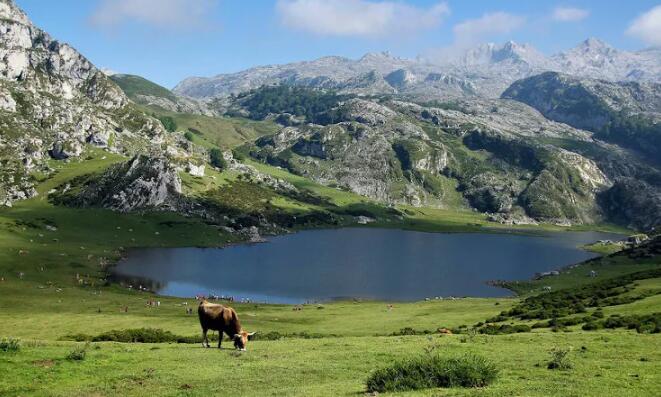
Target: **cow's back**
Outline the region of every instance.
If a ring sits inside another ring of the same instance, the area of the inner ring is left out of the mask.
[[[198,313],[202,328],[220,331],[224,331],[231,334],[240,331],[240,326],[235,311],[231,308],[219,304],[215,304],[204,301],[199,304]]]

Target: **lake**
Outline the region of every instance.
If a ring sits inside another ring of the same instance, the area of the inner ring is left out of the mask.
[[[140,283],[163,295],[192,297],[198,294],[232,296],[238,299],[275,303],[297,303],[352,298],[398,301],[413,301],[431,297],[467,296],[482,297],[499,297],[511,295],[507,290],[487,285],[486,281],[530,279],[535,273],[549,271],[597,256],[578,247],[602,239],[619,239],[619,235],[595,232],[562,232],[537,235],[458,233],[428,233],[389,229],[357,228],[328,230],[314,230],[270,238],[266,243],[232,246],[220,249],[188,248],[128,250],[128,257],[115,267],[115,277],[136,285]]]

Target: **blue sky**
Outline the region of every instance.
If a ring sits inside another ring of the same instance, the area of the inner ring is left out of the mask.
[[[170,88],[188,76],[206,76],[235,71],[258,65],[308,60],[328,55],[338,55],[356,58],[373,51],[389,51],[397,56],[412,57],[442,48],[464,48],[480,42],[501,42],[508,40],[531,44],[548,54],[570,48],[588,37],[597,37],[619,48],[633,50],[661,44],[661,2],[648,0],[609,1],[599,0],[520,0],[514,1],[462,0],[191,0],[16,0],[36,24],[60,40],[70,43],[98,66],[120,72],[138,74]]]

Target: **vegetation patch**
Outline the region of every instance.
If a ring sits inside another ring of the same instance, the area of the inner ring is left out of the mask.
[[[550,351],[551,358],[547,365],[547,369],[570,370],[573,366],[570,357],[571,348],[555,348]]]
[[[134,343],[202,343],[202,337],[188,337],[176,335],[170,332],[161,329],[148,328],[113,330],[94,336],[81,334],[69,335],[63,339],[68,340],[94,342],[111,342]]]
[[[585,323],[582,327],[583,330],[589,331],[601,329],[605,328],[610,329],[622,328],[635,330],[639,333],[661,333],[661,312],[651,313],[653,314],[639,315],[632,315],[626,316],[618,314],[611,315],[607,319],[599,321],[593,320],[585,321]]]
[[[343,100],[347,100],[349,96],[336,94],[335,92],[318,90],[302,87],[296,87],[284,85],[278,86],[266,86],[249,91],[236,97],[237,102],[250,113],[250,119],[261,120],[272,114],[288,113],[295,116],[304,117],[307,121],[322,124],[332,124],[338,117],[333,117],[331,110]]]
[[[96,335],[74,334],[65,336],[62,340],[71,340],[81,342],[108,342],[131,343],[169,343],[192,344],[202,343],[202,335],[190,336],[177,335],[171,332],[160,329],[148,328],[140,328],[135,329],[113,330]],[[328,334],[312,333],[304,331],[293,333],[283,333],[276,331],[272,331],[264,333],[256,333],[252,340],[269,341],[279,340],[287,338],[310,339],[316,339],[338,337],[338,335],[332,334]],[[218,334],[209,334],[210,341],[218,341]]]
[[[0,352],[7,353],[15,353],[20,351],[21,345],[19,340],[14,338],[3,338],[0,342]]]
[[[484,387],[496,380],[499,371],[495,365],[483,357],[469,354],[456,357],[446,357],[436,354],[432,354],[397,362],[389,367],[380,369],[371,374],[366,383],[368,392],[396,392],[443,387],[443,388],[460,387]]]
[[[488,324],[478,329],[479,333],[483,334],[492,335],[509,334],[531,332],[531,327],[527,325],[523,324],[514,325],[506,324],[500,325]]]
[[[601,307],[625,304],[640,300],[656,294],[654,291],[637,294],[628,294],[633,289],[629,286],[633,281],[661,277],[661,269],[656,269],[633,273],[585,285],[579,288],[564,289],[532,296],[527,298],[508,311],[504,311],[499,315],[486,321],[495,322],[503,321],[513,318],[518,318],[524,320],[558,318],[579,313],[585,313],[588,307]]]
[[[67,355],[66,359],[72,361],[84,361],[87,355],[87,351],[89,347],[89,343],[87,343],[83,346],[79,346],[75,348]]]

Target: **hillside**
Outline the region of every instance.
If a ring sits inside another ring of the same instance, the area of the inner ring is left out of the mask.
[[[139,150],[146,152],[164,146],[176,146],[158,121],[137,110],[120,89],[75,49],[50,37],[47,33],[34,26],[23,12],[12,1],[4,0],[0,3],[0,28],[3,33],[0,39],[0,126],[2,133],[0,137],[0,204],[11,205],[14,201],[31,197],[37,194],[34,186],[36,181],[53,173],[53,162],[82,158],[90,147],[103,148],[109,152],[129,155]],[[182,151],[180,157],[189,156]]]
[[[659,171],[625,150],[593,139],[592,133],[548,120],[534,109],[514,101],[476,99],[447,102],[415,103],[378,97],[365,99],[319,93],[309,89],[263,88],[237,97],[225,111],[231,114],[242,114],[250,118],[274,120],[285,126],[279,133],[256,140],[255,145],[246,145],[241,150],[252,157],[329,186],[337,187],[387,203],[454,209],[473,208],[502,223],[533,223],[537,222],[591,224],[613,220],[632,227],[647,229],[658,225],[657,209],[653,192],[644,204],[631,206],[623,194],[608,194],[613,186],[625,178],[642,183],[657,183]],[[625,217],[611,216],[625,207],[629,208]],[[608,197],[608,205],[601,198]]]
[[[134,100],[138,100],[140,95],[145,96],[150,96],[176,101],[176,96],[168,89],[139,76],[123,74],[113,74],[108,77],[113,81],[123,90],[128,97]]]
[[[503,93],[503,98],[516,99],[535,108],[550,119],[595,132],[597,138],[641,151],[658,163],[661,158],[661,96],[661,83],[616,82],[574,77],[558,73],[549,72],[518,81]]]
[[[131,100],[139,104],[150,106],[155,106],[169,111],[183,113],[214,116],[214,112],[207,107],[204,103],[188,98],[181,97],[176,95],[166,88],[148,80],[140,76],[123,74],[114,74],[108,77],[117,84]]]

